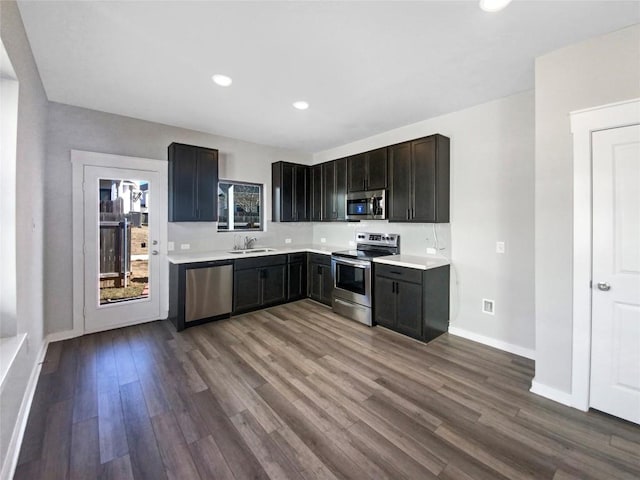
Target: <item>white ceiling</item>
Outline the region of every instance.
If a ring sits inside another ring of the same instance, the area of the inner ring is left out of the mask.
[[[49,100],[296,150],[317,152],[404,125],[533,88],[535,57],[563,46],[640,22],[640,3],[636,1],[515,1],[502,12],[489,14],[479,10],[477,1],[281,2],[81,2],[21,1],[18,5]],[[213,73],[231,75],[233,86],[221,89],[210,81]],[[306,112],[293,109],[291,103],[303,99],[312,105]]]

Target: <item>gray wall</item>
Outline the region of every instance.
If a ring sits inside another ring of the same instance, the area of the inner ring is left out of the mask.
[[[0,458],[4,462],[9,440],[12,434],[29,375],[35,366],[37,356],[43,343],[43,185],[45,158],[47,100],[33,57],[16,3],[12,1],[0,1],[0,34],[19,81],[19,95],[16,164],[16,213],[17,333],[27,333],[27,345],[20,353],[6,381],[0,397]]]
[[[225,179],[242,180],[264,184],[267,192],[271,190],[271,163],[280,160],[309,163],[311,155],[263,146],[247,142],[106,113],[50,102],[48,122],[48,156],[46,166],[45,203],[45,228],[47,243],[45,258],[45,304],[46,332],[72,330],[72,263],[71,172],[70,153],[72,149],[163,160],[167,160],[167,147],[173,141],[219,149],[220,177]],[[216,223],[204,224],[179,223],[168,225],[169,241],[191,244],[192,250],[222,249],[233,246],[233,234],[216,232]],[[276,243],[287,235],[296,243],[308,243],[311,237],[310,230],[294,226],[288,227],[267,223],[267,232],[255,234],[260,238],[259,243]],[[263,209],[271,217],[270,195],[267,195],[267,202]]]
[[[451,326],[532,352],[534,345],[534,138],[534,92],[525,92],[516,95],[407,126],[314,155],[314,162],[320,162],[439,132],[451,138],[451,224],[438,226],[439,243],[446,249],[441,253],[450,256],[453,266],[452,285]],[[432,225],[409,225],[371,222],[371,228],[400,233],[404,253],[426,254],[426,248],[433,246]],[[354,227],[345,233],[344,226],[315,224],[314,241],[325,237],[329,243],[342,239],[352,239]],[[495,317],[481,313],[482,298],[495,299]],[[496,254],[497,240],[506,241],[506,254]]]
[[[536,187],[535,207],[536,215],[536,232],[535,236],[536,258],[535,270],[536,276],[536,382],[565,392],[571,392],[572,344],[572,261],[573,183],[572,140],[569,115],[572,111],[640,97],[640,26],[636,25],[619,31],[558,50],[538,58],[535,66],[536,82],[536,163],[535,171]]]

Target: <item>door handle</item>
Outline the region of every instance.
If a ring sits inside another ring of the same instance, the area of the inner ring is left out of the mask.
[[[150,253],[152,253],[152,255],[157,255],[160,253],[156,250],[154,250]]]
[[[392,282],[392,293],[395,293],[395,282]]]
[[[399,294],[399,283],[397,282],[395,282],[396,286],[396,294]]]
[[[597,285],[598,289],[602,291],[608,291],[611,289],[611,285],[607,282],[599,282]]]

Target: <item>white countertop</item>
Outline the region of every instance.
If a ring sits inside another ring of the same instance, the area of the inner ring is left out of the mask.
[[[399,254],[401,255],[394,255],[374,258],[372,262],[403,267],[426,270],[451,264],[450,261],[444,257],[438,256],[421,256],[405,255]]]
[[[339,246],[323,244],[308,244],[306,245],[283,246],[273,247],[260,245],[255,247],[257,251],[263,248],[273,248],[274,251],[239,254],[229,253],[232,249],[210,251],[208,252],[172,252],[166,257],[172,264],[179,264],[200,262],[239,259],[243,258],[264,256],[304,252],[308,252],[329,255],[334,251],[349,250],[349,246]]]

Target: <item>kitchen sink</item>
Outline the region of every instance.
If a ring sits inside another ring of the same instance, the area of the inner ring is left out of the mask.
[[[236,250],[229,251],[229,253],[234,254],[244,254],[257,253],[261,253],[272,252],[277,251],[277,249],[271,248],[254,248],[250,249]]]

